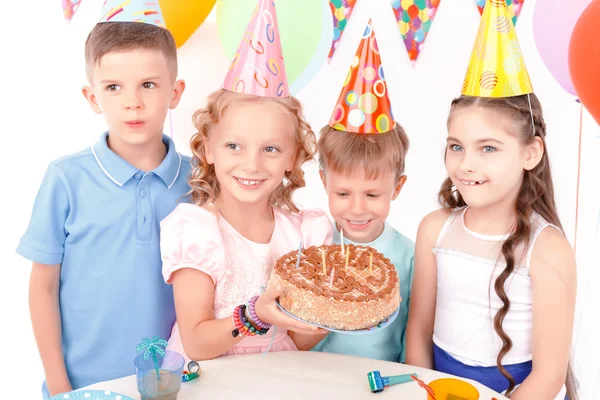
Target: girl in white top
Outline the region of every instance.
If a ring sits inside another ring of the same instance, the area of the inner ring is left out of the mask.
[[[568,378],[576,292],[576,272],[574,254],[562,230],[556,210],[548,156],[544,140],[546,132],[540,103],[534,94],[503,98],[490,98],[463,96],[453,101],[449,119],[445,160],[448,176],[439,193],[442,209],[427,215],[420,224],[416,242],[415,269],[407,332],[407,363],[475,380],[515,399],[537,400],[564,398],[565,384],[571,399],[575,396]]]

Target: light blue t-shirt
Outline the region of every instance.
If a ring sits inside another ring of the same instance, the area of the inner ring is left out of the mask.
[[[31,261],[48,265],[61,264],[59,301],[62,323],[62,343],[67,371],[74,390],[98,382],[135,374],[134,359],[136,355],[136,345],[145,337],[159,336],[168,339],[175,317],[172,287],[164,282],[161,271],[162,266],[159,242],[159,224],[176,206],[188,191],[187,175],[190,171],[190,160],[176,152],[173,140],[163,135],[163,141],[168,148],[166,157],[157,168],[149,172],[138,170],[108,148],[106,132],[95,145],[78,153],[58,159],[49,165],[35,201],[29,226],[17,249],[18,253]]]
[[[408,317],[410,291],[412,283],[414,262],[414,246],[413,242],[401,234],[386,222],[383,233],[371,243],[356,243],[345,238],[343,242],[358,245],[371,246],[391,260],[397,270],[400,282],[400,293],[402,300],[398,316],[389,326],[376,333],[361,335],[344,334],[331,332],[312,351],[316,351],[345,354],[389,361],[400,362],[405,362],[405,344],[406,328]],[[333,241],[336,245],[341,243],[340,235],[334,224],[334,236]]]

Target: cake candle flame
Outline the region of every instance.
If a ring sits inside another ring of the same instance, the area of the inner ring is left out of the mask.
[[[299,269],[299,266],[302,253],[303,241],[300,241],[299,247],[298,250],[296,265],[296,269]]]

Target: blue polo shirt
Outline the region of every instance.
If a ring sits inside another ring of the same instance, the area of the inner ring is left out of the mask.
[[[95,145],[81,152],[58,159],[49,165],[35,201],[29,225],[17,249],[18,253],[31,261],[48,265],[61,264],[59,301],[62,323],[62,342],[67,371],[74,390],[97,382],[135,374],[134,359],[136,355],[136,345],[145,337],[159,336],[168,339],[175,317],[172,287],[164,283],[161,270],[159,222],[171,212],[189,190],[187,179],[190,169],[190,159],[177,153],[173,140],[163,134],[163,141],[168,149],[166,156],[157,168],[149,172],[138,170],[108,148],[106,132]]]
[[[402,300],[398,316],[389,326],[375,333],[360,335],[330,333],[312,350],[316,351],[345,354],[396,362],[405,362],[406,327],[408,319],[409,299],[412,283],[414,263],[414,245],[412,241],[401,234],[386,221],[382,234],[371,243],[356,243],[345,238],[343,242],[358,245],[371,246],[384,255],[393,263],[398,273],[400,284],[400,293]],[[340,235],[334,224],[334,234],[333,243],[337,244],[341,243]]]

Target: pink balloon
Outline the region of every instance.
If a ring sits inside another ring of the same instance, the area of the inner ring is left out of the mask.
[[[561,86],[572,95],[576,95],[570,76],[568,64],[568,49],[573,30],[580,16],[586,7],[590,4],[592,0],[537,0],[535,6],[533,17],[533,32],[536,46],[544,63]]]

